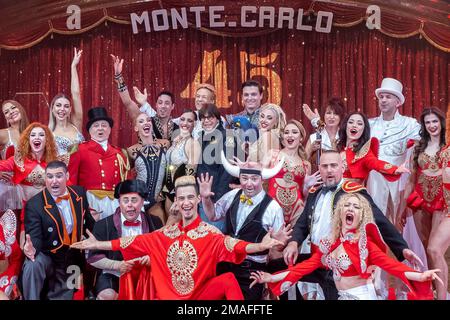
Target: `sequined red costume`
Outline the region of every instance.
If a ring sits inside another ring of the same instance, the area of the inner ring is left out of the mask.
[[[298,217],[304,205],[303,192],[304,179],[307,173],[307,162],[303,161],[299,164],[292,166],[285,160],[283,167],[277,174],[268,181],[268,194],[279,203],[282,208],[283,208],[284,220],[286,224],[293,223]],[[277,164],[276,155],[273,162]]]
[[[370,278],[371,274],[368,270],[369,266],[376,265],[400,279],[407,285],[410,290],[408,298],[412,300],[421,299],[433,299],[430,281],[420,282],[408,280],[405,275],[405,272],[416,272],[413,269],[386,255],[386,246],[382,239],[378,229],[375,224],[369,223],[366,226],[365,231],[361,230],[359,238],[348,237],[353,234],[346,234],[345,238],[339,238],[333,243],[326,239],[322,240],[318,250],[307,260],[290,267],[286,270],[277,273],[289,272],[283,280],[273,283],[269,283],[270,290],[277,296],[287,290],[300,279],[318,268],[324,267],[332,270],[334,279],[339,280],[343,277],[348,277],[359,276],[364,279]],[[342,244],[344,252],[336,257],[332,253]]]
[[[366,181],[371,170],[379,171],[388,181],[395,181],[399,179],[401,175],[394,174],[398,167],[387,162],[378,159],[379,140],[375,138],[368,140],[358,152],[354,152],[352,148],[346,148],[344,152],[344,157],[343,157],[345,169],[343,177],[349,179],[358,179],[362,184]]]
[[[450,183],[448,182],[443,182],[443,192],[444,204],[444,208],[447,212],[447,218],[450,218]],[[443,169],[443,170],[450,169],[450,145],[449,145],[443,149],[441,153],[441,165]]]
[[[23,256],[16,238],[17,223],[15,214],[11,210],[7,210],[0,219],[0,266],[6,265],[6,269],[0,273],[0,291],[4,292],[9,298],[15,298],[17,294],[16,282],[22,266],[23,260]]]
[[[216,276],[216,266],[218,262],[225,261],[236,263],[240,263],[245,259],[247,242],[238,240],[224,235],[216,228],[202,221],[199,217],[183,229],[182,222],[165,227],[155,232],[134,237],[123,238],[112,241],[112,250],[121,250],[124,260],[128,260],[146,255],[150,255],[151,267],[151,279],[141,276],[140,280],[152,285],[154,292],[147,295],[154,299],[224,299],[243,299],[242,293],[236,280],[232,274],[228,273]]]
[[[24,231],[24,214],[25,202],[45,187],[45,169],[48,164],[44,161],[40,162],[34,159],[30,159],[28,158],[22,159],[16,151],[14,158],[13,156],[5,160],[0,160],[0,171],[12,171],[13,175],[12,182],[15,184],[24,186],[24,201],[20,218],[20,230]]]
[[[417,161],[416,178],[416,182],[414,192],[408,197],[407,202],[409,207],[414,210],[420,209],[430,214],[436,211],[443,211],[445,204],[442,185],[443,184],[442,175],[438,173],[443,169],[444,164],[441,157],[442,149],[433,156],[428,155],[426,152],[421,152],[418,157]],[[435,173],[436,175],[425,174],[424,170],[430,173]]]
[[[34,159],[30,159],[28,158],[22,159],[18,156],[14,156],[16,157],[11,157],[5,160],[0,160],[0,171],[12,171],[14,174],[12,180],[16,184],[21,184],[31,186],[38,184],[44,186],[43,174],[43,170],[40,170],[39,166],[44,170],[46,166],[46,162],[42,161],[40,162]]]

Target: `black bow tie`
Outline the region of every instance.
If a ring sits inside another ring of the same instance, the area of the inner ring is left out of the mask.
[[[333,192],[337,189],[337,185],[333,185],[335,186],[323,186],[321,190],[323,192],[321,193],[326,193],[330,191]]]

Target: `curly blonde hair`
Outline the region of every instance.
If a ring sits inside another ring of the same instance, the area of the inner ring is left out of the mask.
[[[360,212],[361,219],[358,227],[358,231],[365,227],[367,223],[374,223],[373,213],[370,205],[368,201],[365,197],[360,194],[356,193],[347,193],[339,199],[333,212],[331,224],[332,225],[331,238],[332,243],[337,240],[340,236],[342,228],[342,224],[340,216],[345,204],[349,199],[354,197],[358,199],[361,207]]]
[[[19,154],[23,159],[27,158],[32,159],[32,153],[30,143],[30,137],[31,131],[35,128],[41,128],[44,130],[46,139],[44,152],[43,156],[43,160],[47,163],[57,159],[57,155],[56,144],[52,133],[47,126],[37,122],[33,122],[23,131],[20,137],[18,149]]]

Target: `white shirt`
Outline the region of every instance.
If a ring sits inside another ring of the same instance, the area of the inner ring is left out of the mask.
[[[311,241],[314,245],[319,246],[321,240],[325,238],[329,238],[331,235],[331,218],[333,213],[332,210],[332,201],[335,194],[343,183],[343,180],[341,180],[338,185],[335,191],[329,191],[326,193],[320,192],[322,193],[318,196],[312,218],[311,237]]]
[[[124,223],[126,220],[126,218],[121,213],[122,233],[121,237],[125,237],[141,235],[142,233],[142,221],[140,213],[135,221],[139,221],[141,222],[139,226],[125,226]]]
[[[67,234],[71,234],[73,230],[73,219],[71,206],[69,200],[62,200],[58,203],[56,203],[56,199],[59,197],[55,197],[52,195],[53,198],[59,211],[61,217],[64,221],[65,226],[66,228]],[[66,192],[63,196],[68,195],[67,190]]]
[[[267,232],[271,227],[275,233],[280,229],[284,221],[282,208],[280,206],[277,202],[273,200],[268,205],[262,217],[262,226]],[[251,212],[263,199],[266,193],[263,189],[259,194],[251,198],[253,205],[246,204],[239,201],[239,205],[237,215],[237,223],[236,232],[238,232],[248,216]],[[234,198],[241,189],[234,189],[223,195],[215,204],[215,216],[213,221],[224,219],[226,214],[232,203]],[[257,256],[247,256],[247,258],[258,263],[267,263],[267,255],[259,255]]]
[[[324,129],[320,131],[321,137],[321,148],[324,150],[332,150],[333,148],[328,132]],[[317,140],[317,136],[316,133],[314,133],[310,135],[310,143],[312,144]],[[338,131],[337,130],[335,137],[335,141],[338,141],[339,137]]]

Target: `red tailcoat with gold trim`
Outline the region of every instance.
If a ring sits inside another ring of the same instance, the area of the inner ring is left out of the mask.
[[[368,140],[358,152],[354,152],[352,148],[346,148],[345,152],[347,168],[344,173],[344,178],[359,179],[365,182],[371,170],[379,171],[388,181],[395,181],[399,179],[401,175],[396,175],[395,172],[398,167],[387,162],[378,159],[379,141],[375,138]]]
[[[224,236],[217,228],[206,223],[198,218],[183,229],[182,222],[165,227],[152,233],[118,239],[112,241],[112,250],[121,250],[124,260],[128,260],[149,255],[151,262],[151,276],[155,291],[153,298],[167,300],[184,299],[196,299],[206,283],[216,276],[216,266],[218,262],[225,261],[239,264],[245,259],[247,242]]]
[[[69,167],[70,179],[73,184],[82,186],[87,190],[98,190],[113,191],[116,185],[126,178],[127,170],[129,167],[128,159],[120,149],[109,144],[106,152],[101,145],[94,141],[90,141],[80,144],[77,151],[70,155]]]

